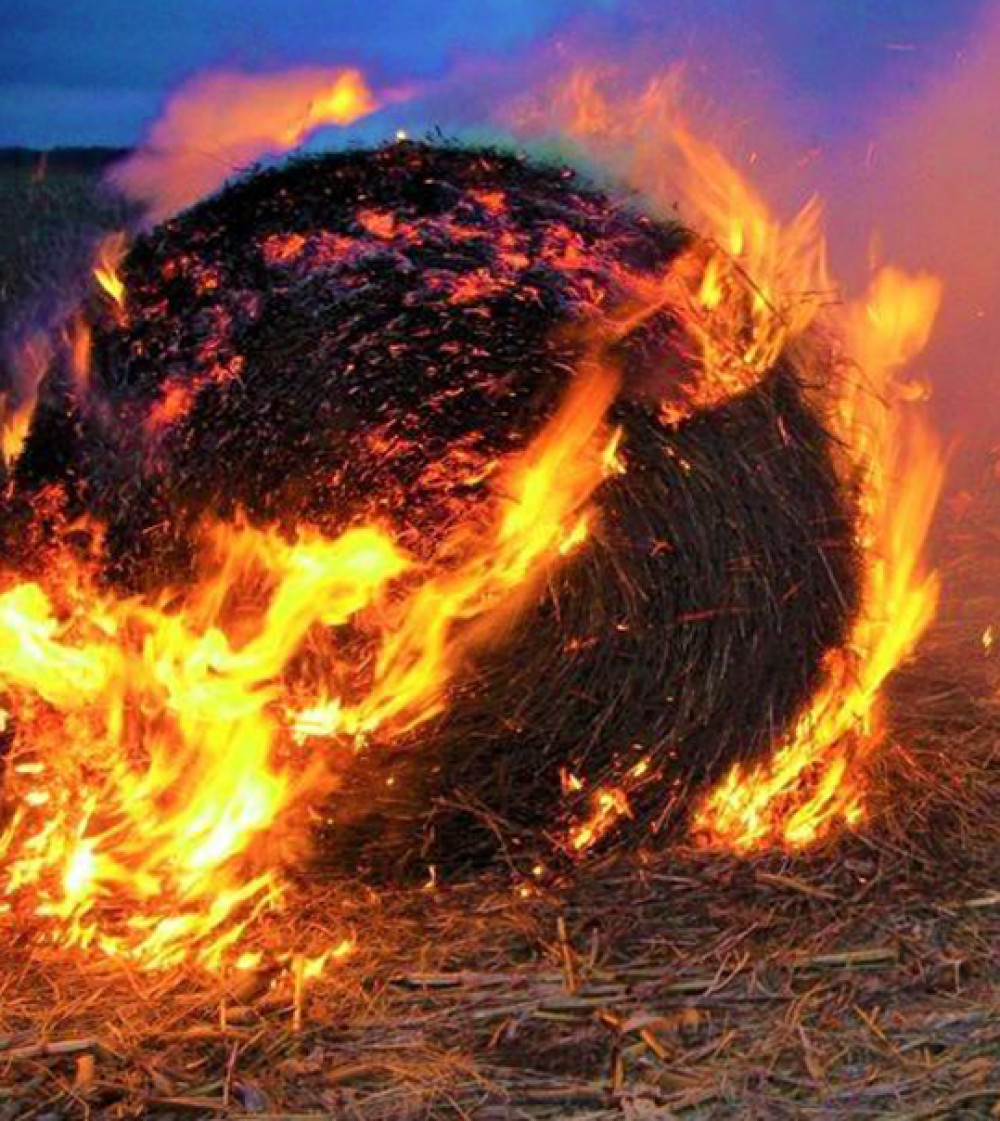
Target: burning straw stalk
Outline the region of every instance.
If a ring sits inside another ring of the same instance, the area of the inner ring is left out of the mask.
[[[326,859],[386,875],[416,863],[462,867],[498,848],[513,866],[539,870],[622,838],[673,834],[693,812],[701,833],[725,844],[800,843],[859,813],[860,790],[849,760],[875,742],[878,687],[928,622],[935,592],[918,567],[938,459],[880,399],[927,335],[937,296],[934,284],[883,273],[868,303],[843,315],[847,355],[807,337],[820,305],[796,294],[830,291],[812,209],[785,231],[724,162],[663,110],[652,90],[632,115],[635,133],[593,134],[608,114],[580,113],[564,125],[588,143],[612,144],[634,187],[647,186],[647,136],[668,126],[710,239],[635,213],[559,170],[493,151],[410,144],[325,157],[253,176],[135,240],[103,247],[92,293],[70,322],[40,385],[36,410],[5,439],[15,477],[5,521],[10,569],[0,622],[15,743],[7,762],[6,896],[14,917],[41,916],[60,939],[160,966],[191,956],[216,967],[234,952],[247,918],[281,901],[280,868],[297,860],[310,825],[320,827]],[[570,104],[600,97],[594,86],[576,81]]]

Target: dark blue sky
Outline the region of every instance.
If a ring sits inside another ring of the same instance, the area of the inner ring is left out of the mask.
[[[670,62],[698,48],[712,58],[714,45],[727,45],[767,90],[778,90],[800,119],[801,130],[823,137],[862,127],[866,115],[881,102],[914,94],[934,73],[953,66],[987,0],[0,0],[0,144],[131,143],[137,139],[170,89],[196,70],[216,65],[264,70],[291,64],[358,62],[381,81],[442,76],[455,62],[471,57],[522,54],[529,45],[556,35],[580,35],[595,44],[637,46]]]

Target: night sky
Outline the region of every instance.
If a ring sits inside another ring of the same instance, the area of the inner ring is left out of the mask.
[[[378,81],[437,80],[456,67],[474,66],[477,58],[495,65],[560,36],[577,36],[608,49],[637,47],[667,63],[699,51],[711,59],[721,48],[742,78],[780,96],[801,132],[823,140],[865,127],[866,117],[884,103],[915,96],[934,75],[960,64],[986,0],[238,0],[0,0],[0,145],[129,144],[137,141],[170,90],[194,72],[216,66],[264,71],[303,63],[359,63]]]

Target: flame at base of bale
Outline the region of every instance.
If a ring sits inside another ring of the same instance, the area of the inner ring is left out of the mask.
[[[848,381],[835,420],[860,471],[857,532],[863,565],[859,612],[847,642],[829,655],[822,685],[766,767],[749,773],[738,765],[698,811],[694,821],[704,840],[745,850],[776,842],[799,848],[828,833],[839,821],[857,825],[864,813],[864,762],[884,737],[883,688],[887,678],[913,650],[934,616],[939,592],[938,576],[923,565],[922,553],[943,481],[943,461],[936,440],[920,414],[901,412],[913,398],[899,376],[927,343],[941,298],[941,284],[931,275],[909,276],[888,267],[877,274],[865,299],[846,310],[843,336],[849,355],[861,363],[868,381]]]

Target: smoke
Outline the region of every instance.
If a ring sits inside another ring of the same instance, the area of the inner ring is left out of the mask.
[[[635,86],[682,65],[686,113],[699,130],[760,188],[781,218],[790,219],[815,192],[824,203],[834,272],[850,284],[849,296],[866,288],[872,266],[888,261],[941,276],[945,290],[942,314],[919,371],[932,383],[934,413],[947,436],[972,450],[1000,441],[997,296],[1000,285],[1000,241],[993,229],[1000,191],[1000,118],[995,111],[1000,82],[1000,2],[956,0],[954,6],[899,13],[893,5],[852,14],[825,0],[807,8],[768,2],[747,10],[711,0],[679,0],[668,7],[645,0],[623,0],[611,10],[590,9],[515,58],[468,53],[454,57],[445,76],[394,112],[393,121],[418,136],[430,125],[470,138],[509,135],[512,106],[581,66],[612,66]],[[161,218],[206,195],[249,162],[293,149],[321,124],[351,124],[401,97],[373,93],[358,70],[314,68],[263,76],[219,72],[196,79],[177,92],[140,151],[114,172],[117,184]]]
[[[152,222],[168,217],[216,190],[229,178],[260,158],[294,150],[315,130],[326,125],[349,125],[379,108],[379,103],[359,70],[351,69],[310,67],[273,74],[257,75],[220,71],[196,77],[175,92],[138,151],[111,171],[110,180],[126,195],[145,206]]]
[[[408,110],[463,133],[479,134],[486,120],[501,134],[511,126],[511,107],[565,84],[578,68],[623,76],[633,90],[680,68],[685,116],[762,192],[779,217],[788,222],[814,194],[822,201],[834,275],[845,283],[844,300],[865,291],[875,268],[887,262],[940,276],[945,288],[941,316],[915,374],[930,384],[934,418],[961,460],[970,462],[1000,440],[1000,154],[1000,0],[957,0],[953,6],[899,12],[894,5],[852,13],[824,1],[810,7],[765,3],[746,9],[680,0],[668,7],[645,0],[626,0],[612,13],[590,13],[516,60],[461,57],[438,88]],[[543,116],[555,112],[542,95]]]

